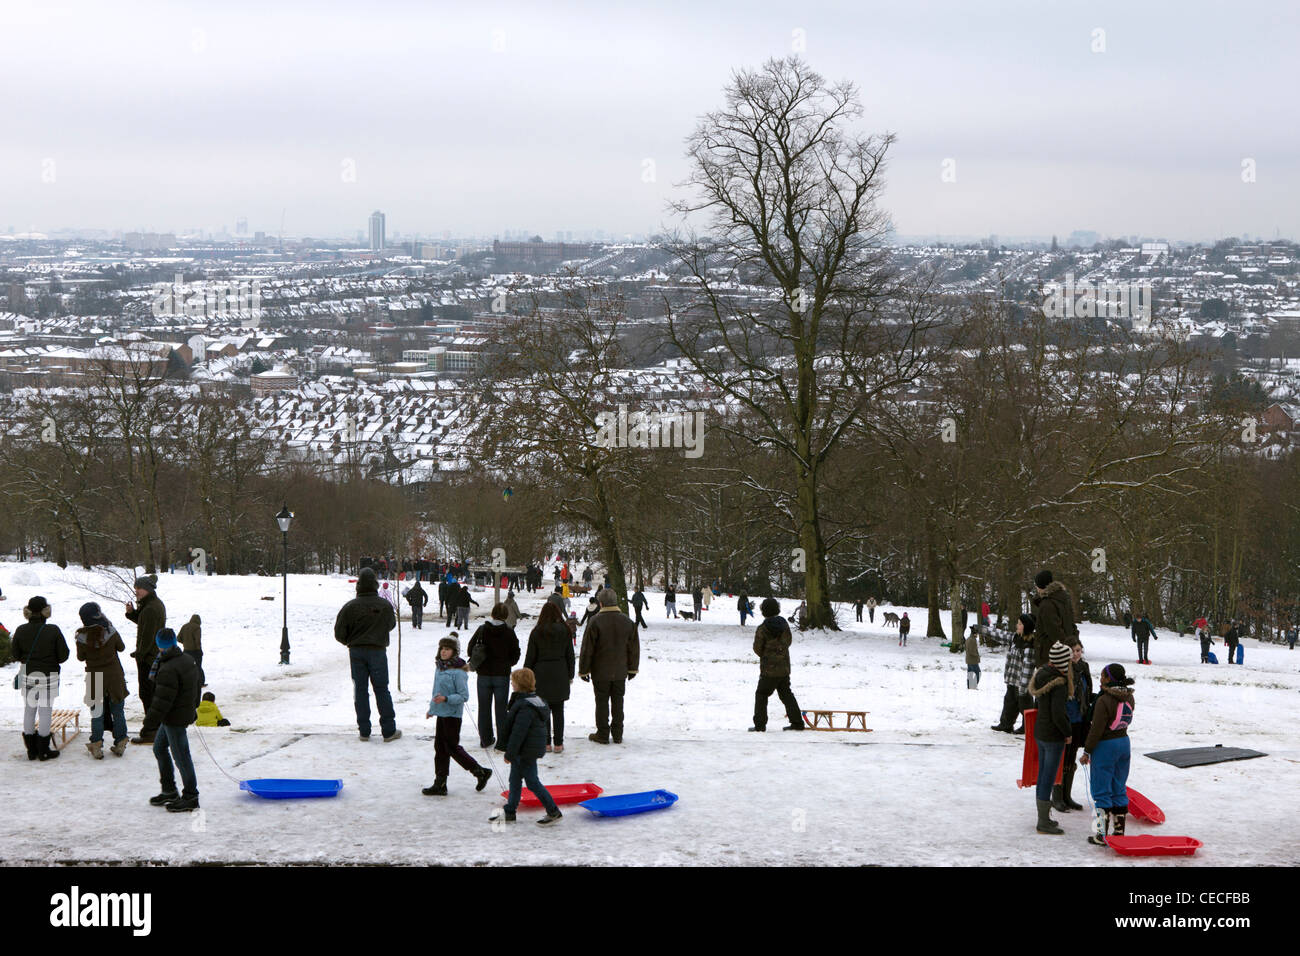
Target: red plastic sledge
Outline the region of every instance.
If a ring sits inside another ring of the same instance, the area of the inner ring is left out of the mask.
[[[1018,787],[1025,788],[1037,786],[1038,762],[1036,741],[1034,739],[1034,730],[1036,722],[1037,709],[1028,709],[1023,712],[1025,749],[1022,768],[1022,776],[1017,782]],[[1062,781],[1062,774],[1064,755],[1062,755],[1061,765],[1057,770],[1055,783],[1059,785]]]
[[[1112,836],[1106,838],[1109,846],[1121,855],[1132,856],[1190,856],[1203,845],[1199,840],[1186,836],[1157,836],[1153,835],[1119,836]]]
[[[1144,821],[1154,825],[1162,824],[1166,819],[1162,810],[1150,800],[1129,786],[1127,793],[1129,812],[1134,819]]]
[[[554,802],[558,805],[574,804],[600,796],[604,789],[592,783],[551,785],[546,787]],[[541,802],[528,788],[522,789],[520,805],[525,807],[538,808],[542,806]],[[509,796],[508,792],[502,792],[501,797],[506,800]]]

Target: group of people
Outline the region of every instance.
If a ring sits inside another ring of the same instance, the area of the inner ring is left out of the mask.
[[[227,723],[217,710],[213,693],[203,693],[201,618],[196,614],[177,633],[166,626],[166,608],[157,594],[157,576],[145,575],[134,581],[135,601],[124,604],[125,617],[137,626],[131,657],[137,661],[137,692],[146,714],[138,737],[130,738],[123,705],[129,693],[120,654],[127,650],[127,643],[96,601],[79,607],[80,626],[72,637],[78,660],[85,663],[85,701],[91,711],[91,734],[85,748],[93,759],[104,759],[104,734],[113,735],[109,753],[121,758],[130,744],[152,745],[159,771],[161,789],[149,802],[173,812],[186,812],[199,808],[196,776],[189,748],[187,728],[198,720],[201,705],[214,724]],[[60,756],[51,739],[53,706],[59,692],[62,666],[72,653],[62,630],[52,622],[53,608],[43,596],[32,596],[23,610],[25,622],[13,632],[12,654],[22,665],[14,685],[24,693],[23,736],[29,760],[46,761]],[[177,791],[175,776],[178,768],[184,789]]]

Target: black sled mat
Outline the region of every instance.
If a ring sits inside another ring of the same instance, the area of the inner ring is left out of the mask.
[[[1187,748],[1145,754],[1150,758],[1182,768],[1213,764],[1223,762],[1249,759],[1266,756],[1267,754],[1251,750],[1216,745],[1212,747]]]

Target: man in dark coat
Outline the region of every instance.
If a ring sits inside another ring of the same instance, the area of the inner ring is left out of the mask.
[[[792,634],[787,621],[780,614],[780,603],[769,596],[761,603],[760,610],[765,618],[755,631],[753,650],[760,659],[760,676],[755,696],[754,725],[749,728],[752,732],[764,732],[767,724],[767,703],[774,689],[785,708],[789,724],[783,729],[801,731],[805,729],[802,714],[790,686],[791,665],[789,651],[792,641]]]
[[[1061,582],[1055,581],[1050,570],[1043,569],[1035,577],[1036,594],[1031,598],[1036,622],[1035,651],[1035,668],[1047,666],[1052,645],[1059,642],[1071,647],[1079,642],[1079,632],[1074,620],[1073,606],[1069,592]]]
[[[357,596],[343,606],[335,621],[335,639],[348,647],[354,688],[354,700],[360,740],[369,740],[371,729],[369,687],[373,687],[384,742],[390,742],[401,738],[401,731],[396,728],[394,708],[388,686],[388,666],[386,649],[389,644],[389,633],[397,625],[393,605],[378,595],[378,579],[374,570],[367,568],[360,572],[356,587]]]
[[[457,627],[463,630],[468,627],[469,619],[469,608],[471,604],[478,606],[478,602],[474,600],[467,586],[462,584],[458,589],[456,595],[456,613]]]
[[[418,579],[408,592],[406,599],[412,609],[412,623],[413,629],[422,629],[422,620],[423,610],[427,606],[429,599],[428,593],[422,587]]]
[[[1145,613],[1140,613],[1132,623],[1132,639],[1137,645],[1138,663],[1149,664],[1149,646],[1152,636],[1158,639],[1153,626]]]
[[[603,589],[596,595],[601,609],[588,624],[584,632],[579,658],[579,675],[582,680],[593,682],[596,706],[596,732],[589,735],[589,740],[603,744],[622,744],[624,725],[623,700],[627,681],[636,677],[639,661],[639,638],[636,624],[619,608],[616,594],[610,589]]]
[[[643,611],[648,606],[648,602],[639,586],[631,598],[630,603],[635,613],[635,623],[642,628],[649,628],[643,617]]]
[[[138,695],[146,713],[146,719],[139,736],[131,740],[132,744],[151,744],[155,742],[156,725],[151,724],[147,718],[154,692],[154,680],[150,675],[158,653],[155,642],[156,635],[166,627],[166,607],[156,593],[157,579],[155,575],[146,575],[135,580],[135,592],[138,603],[125,603],[126,618],[137,625],[136,646],[130,656],[137,660]]]
[[[169,812],[188,812],[199,808],[196,774],[189,747],[187,727],[197,719],[199,669],[193,658],[178,647],[176,635],[169,629],[163,628],[156,636],[155,645],[159,651],[154,694],[145,719],[146,724],[159,728],[153,748],[159,769],[161,792],[150,800],[151,805],[164,805]],[[182,793],[176,794],[175,767],[180,769],[183,786]]]
[[[1064,832],[1050,816],[1052,792],[1058,770],[1061,766],[1066,743],[1072,736],[1073,730],[1068,714],[1067,702],[1073,691],[1074,675],[1071,670],[1071,649],[1063,643],[1058,642],[1050,646],[1048,663],[1037,670],[1029,686],[1029,693],[1036,699],[1037,715],[1034,733],[1039,764],[1036,786],[1036,802],[1038,814],[1037,832],[1047,834],[1060,834]]]

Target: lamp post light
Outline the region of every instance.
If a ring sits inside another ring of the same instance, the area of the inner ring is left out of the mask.
[[[283,582],[284,592],[283,625],[280,649],[281,654],[280,665],[288,665],[290,661],[290,649],[287,624],[287,534],[294,514],[287,509],[287,502],[275,517],[283,536]]]

